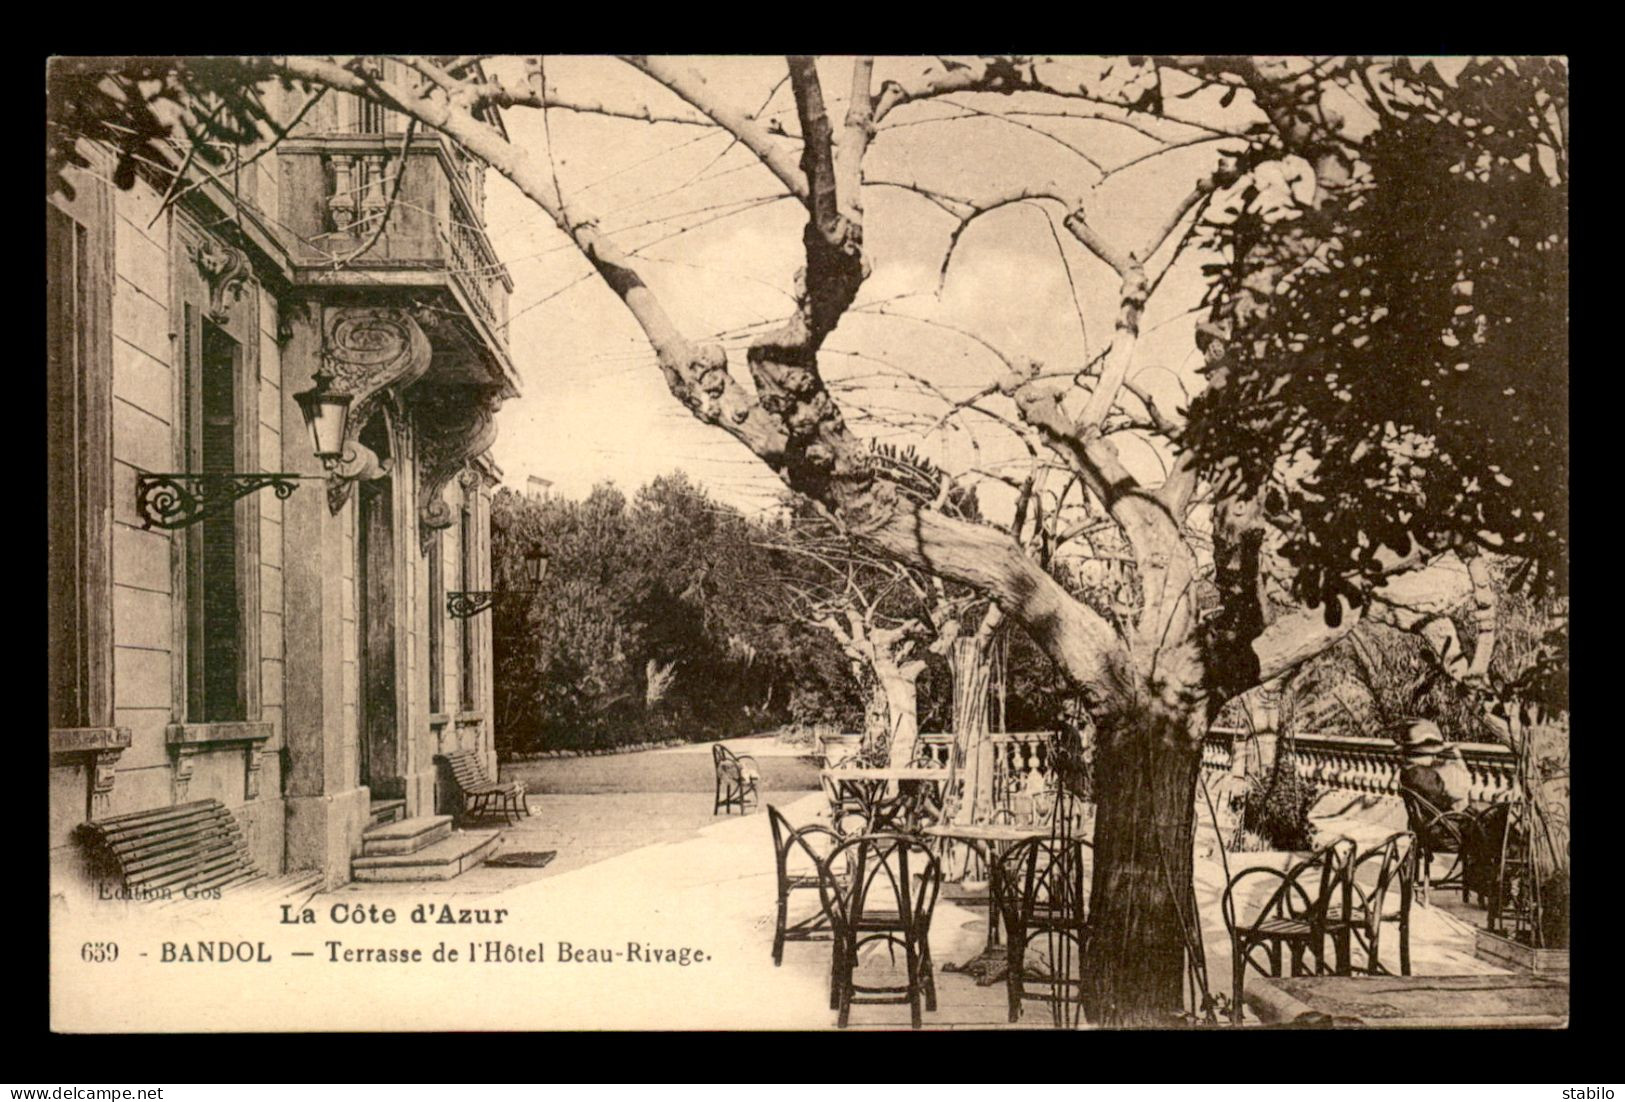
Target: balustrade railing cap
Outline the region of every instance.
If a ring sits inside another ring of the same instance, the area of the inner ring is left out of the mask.
[[[1384,737],[1335,735],[1306,733],[1280,736],[1285,741],[1290,741],[1307,750],[1336,750],[1341,749],[1400,754],[1402,748],[1391,739]],[[1511,749],[1499,743],[1456,742],[1449,744],[1459,748],[1464,754],[1486,756],[1513,756]],[[1221,741],[1227,737],[1247,737],[1250,733],[1242,728],[1210,728],[1207,738],[1214,741]]]

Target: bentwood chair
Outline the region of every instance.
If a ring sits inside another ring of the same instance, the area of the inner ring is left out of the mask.
[[[861,833],[869,834],[893,832],[912,833],[917,825],[929,812],[921,805],[925,802],[920,789],[926,787],[877,779],[849,780],[838,783],[832,803],[840,807],[848,825],[845,834],[852,834],[856,819],[862,822]]]
[[[1469,890],[1465,855],[1477,845],[1480,827],[1474,814],[1464,809],[1442,811],[1421,795],[1409,789],[1400,788],[1406,809],[1408,829],[1417,839],[1416,857],[1418,898],[1425,904],[1431,887],[1459,889],[1466,903]],[[1453,859],[1443,876],[1435,878],[1431,873],[1434,854],[1450,854]]]
[[[1410,976],[1410,914],[1419,848],[1414,834],[1405,831],[1394,834],[1356,859],[1352,869],[1352,909],[1348,914],[1346,924],[1352,936],[1352,947],[1361,950],[1367,955],[1363,972],[1373,975],[1390,974],[1380,960],[1381,933],[1384,923],[1392,920],[1397,924],[1399,975]],[[1341,915],[1333,913],[1331,921],[1334,926],[1340,924]]]
[[[1475,818],[1476,831],[1469,837],[1463,853],[1464,891],[1476,892],[1486,910],[1486,926],[1491,932],[1502,933],[1529,892],[1534,870],[1529,849],[1529,825],[1526,805],[1498,803],[1484,809]]]
[[[774,944],[772,953],[775,966],[782,965],[784,944],[788,941],[830,940],[831,930],[820,896],[818,911],[790,923],[789,905],[792,892],[817,892],[819,885],[819,864],[841,839],[829,826],[817,822],[795,829],[776,807],[769,804],[767,808],[773,839],[777,884],[777,911]]]
[[[841,837],[853,836],[866,832],[867,820],[864,804],[848,786],[844,786],[825,776],[820,776],[820,783],[828,804],[830,825],[834,832]]]
[[[1257,866],[1240,871],[1228,881],[1222,899],[1222,912],[1232,945],[1232,1021],[1240,1024],[1245,971],[1249,963],[1262,974],[1281,976],[1284,950],[1290,954],[1292,976],[1306,974],[1305,954],[1312,954],[1316,973],[1325,973],[1325,940],[1331,936],[1335,942],[1337,972],[1348,972],[1349,929],[1346,923],[1340,925],[1333,919],[1352,913],[1352,870],[1356,847],[1352,839],[1342,838],[1284,871],[1273,867]],[[1247,922],[1238,921],[1236,901],[1267,889],[1273,881],[1274,886],[1265,902]],[[1261,948],[1267,955],[1268,968],[1252,955]]]
[[[820,892],[833,932],[831,1005],[839,1011],[837,1025],[843,1029],[849,1022],[851,1006],[869,1004],[908,1004],[913,1028],[922,1027],[922,1009],[936,1011],[936,994],[928,934],[941,882],[941,867],[920,837],[882,832],[842,840],[820,865]],[[890,953],[902,948],[907,981],[900,985],[860,985],[853,979],[864,947],[885,943]]]
[[[1043,998],[1049,1005],[1056,1028],[1071,1028],[1081,1023],[1083,987],[1082,965],[1087,937],[1087,913],[1092,846],[1081,838],[1035,837],[1012,846],[995,865],[995,877],[999,885],[994,893],[1007,933],[1007,966],[1006,977],[1010,1023],[1020,1019],[1025,998]],[[1027,948],[1041,938],[1046,948],[1047,971],[1039,972],[1028,967]],[[1039,995],[1029,995],[1026,989],[1029,982],[1048,989]]]
[[[736,755],[720,743],[712,745],[716,782],[716,789],[713,813],[728,812],[737,807],[742,815],[757,803],[760,772],[755,759],[748,755]]]

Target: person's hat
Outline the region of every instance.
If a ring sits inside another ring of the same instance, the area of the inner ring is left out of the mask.
[[[1424,719],[1419,719],[1410,722],[1404,729],[1398,740],[1407,756],[1417,756],[1436,753],[1444,749],[1445,743],[1440,729],[1434,722]]]

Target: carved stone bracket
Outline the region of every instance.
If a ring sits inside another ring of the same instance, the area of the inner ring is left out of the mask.
[[[116,766],[123,750],[115,749],[107,749],[93,754],[93,779],[91,797],[91,814],[93,819],[104,815],[111,809],[111,800],[116,778]]]
[[[261,748],[273,733],[273,724],[266,722],[231,722],[206,724],[174,723],[166,727],[166,741],[175,758],[172,777],[174,803],[185,802],[197,756],[240,745],[246,754],[244,791],[246,800],[258,798],[261,766]]]
[[[245,778],[245,800],[253,800],[258,798],[260,790],[260,782],[262,766],[262,758],[259,745],[251,742],[247,747],[247,764]]]
[[[130,729],[121,727],[52,729],[49,736],[50,751],[54,759],[82,754],[88,755],[91,774],[89,817],[95,819],[107,814],[111,807],[111,799],[115,784],[117,762],[132,740]]]
[[[243,251],[206,236],[197,244],[191,247],[190,252],[209,289],[210,298],[208,318],[217,324],[227,324],[230,305],[240,300],[246,281],[252,273],[251,263]]]
[[[389,475],[395,467],[393,459],[380,459],[374,451],[363,444],[356,442],[347,446],[346,459],[328,480],[327,492],[330,511],[334,514],[339,513],[348,497],[353,483],[360,481],[369,481]]]
[[[494,416],[502,396],[494,387],[418,387],[411,396],[418,443],[420,540],[425,553],[436,532],[453,524],[453,513],[442,497],[443,491],[464,468],[469,460],[488,449],[497,435]]]
[[[323,316],[323,369],[332,376],[331,389],[352,395],[343,453],[350,456],[358,447],[358,437],[390,388],[399,393],[429,370],[432,352],[428,338],[410,313],[402,309],[370,307],[326,307]],[[352,479],[335,478],[329,486],[329,508],[336,514],[348,500]]]
[[[204,750],[197,746],[181,746],[175,748],[175,762],[172,774],[172,784],[173,802],[178,805],[186,801],[190,781],[194,773],[195,757]]]

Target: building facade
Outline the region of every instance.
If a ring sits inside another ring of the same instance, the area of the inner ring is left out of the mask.
[[[334,92],[311,106],[302,91],[265,88],[280,118],[304,117],[282,142],[224,150],[226,164],[178,178],[143,173],[128,190],[112,185],[111,157],[81,142],[92,167],[72,171],[73,195],[48,198],[50,822],[53,872],[68,887],[84,876],[74,828],[88,820],[211,798],[227,805],[262,871],[318,870],[328,887],[347,881],[363,830],[378,820],[432,814],[449,804],[433,758],[449,748],[478,750],[494,777],[490,617],[449,618],[447,592],[490,589],[489,499],[497,476],[487,457],[499,405],[518,391],[505,333],[510,281],[484,230],[482,169],[442,135],[409,134],[403,119]],[[342,459],[331,472],[318,460],[296,396],[317,382],[351,399]],[[228,473],[297,475],[228,501],[218,496]],[[184,524],[202,498],[203,519]]]

